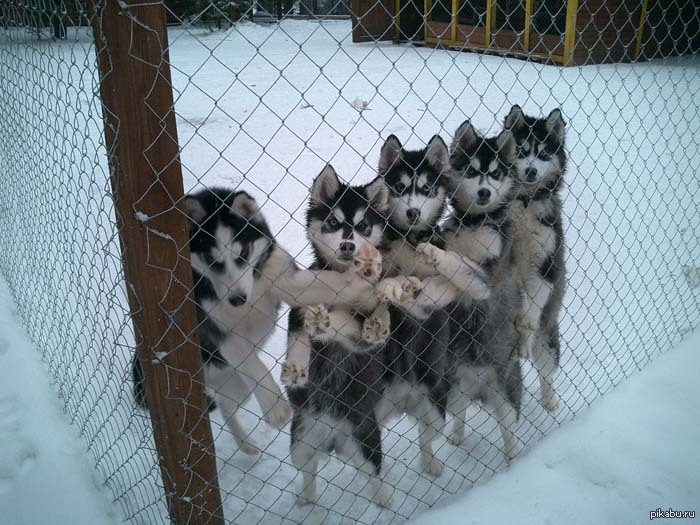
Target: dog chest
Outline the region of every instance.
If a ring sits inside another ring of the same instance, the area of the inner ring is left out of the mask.
[[[453,235],[448,241],[448,248],[460,254],[480,263],[500,257],[503,249],[503,239],[500,232],[494,228],[487,226],[475,227],[477,228],[468,227],[462,228]]]
[[[246,304],[236,307],[231,306],[228,302],[220,301],[211,301],[205,300],[203,306],[208,315],[225,334],[235,334],[243,337],[254,344],[262,343],[264,339],[268,337],[274,329],[278,306],[275,300],[266,296],[252,297]]]
[[[518,203],[513,210],[513,245],[518,264],[524,264],[530,267],[538,267],[554,252],[556,244],[556,234],[553,228],[541,223],[538,217],[539,210],[536,205],[525,207],[522,203]]]

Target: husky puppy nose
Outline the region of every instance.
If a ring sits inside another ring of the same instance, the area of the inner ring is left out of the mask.
[[[407,217],[410,221],[414,221],[418,219],[420,217],[421,213],[422,212],[418,209],[414,208],[409,208],[406,212]]]
[[[235,307],[241,306],[241,305],[245,304],[246,300],[247,300],[247,296],[242,294],[238,294],[240,295],[231,296],[228,300],[231,305]]]
[[[480,201],[485,201],[489,199],[491,195],[491,191],[490,190],[485,188],[482,188],[478,190],[477,195]]]
[[[526,181],[531,182],[536,180],[537,178],[537,169],[533,168],[527,168],[525,172]]]
[[[350,257],[354,255],[355,249],[355,244],[351,242],[343,242],[340,246],[340,251],[342,256],[345,256]]]

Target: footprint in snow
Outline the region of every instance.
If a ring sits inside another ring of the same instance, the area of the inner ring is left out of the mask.
[[[2,453],[0,457],[0,493],[9,491],[17,478],[31,470],[36,462],[37,452],[33,442],[22,433],[22,417],[25,411],[20,401],[14,397],[9,396],[0,398],[0,449]]]

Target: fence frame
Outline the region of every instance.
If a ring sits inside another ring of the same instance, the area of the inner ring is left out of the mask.
[[[170,73],[165,7],[160,3],[138,3],[134,0],[92,0],[92,21],[99,72],[106,147],[125,277],[138,357],[143,370],[146,395],[170,518],[173,523],[223,524],[223,513],[217,478],[215,450],[205,397],[201,357],[196,335],[197,323],[192,291],[188,227],[184,206],[184,194]]]

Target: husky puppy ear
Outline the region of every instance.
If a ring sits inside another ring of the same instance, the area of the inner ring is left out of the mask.
[[[402,155],[402,145],[397,137],[392,134],[386,140],[381,149],[378,170],[380,174],[384,174],[395,165]]]
[[[449,164],[449,155],[447,146],[444,141],[439,135],[434,135],[429,142],[426,151],[426,158],[430,165],[439,172],[442,172],[448,168]]]
[[[469,120],[465,120],[457,129],[453,138],[451,149],[451,157],[464,155],[465,152],[475,146],[480,138]]]
[[[388,188],[382,176],[377,177],[371,182],[365,186],[365,191],[371,208],[380,213],[387,213],[389,205],[388,201],[389,197],[389,193]]]
[[[506,117],[504,121],[504,128],[508,130],[517,130],[521,128],[525,123],[524,113],[523,112],[519,105],[513,105],[510,111]]]
[[[496,140],[496,143],[498,147],[498,154],[505,164],[512,164],[516,159],[516,142],[513,134],[510,130],[506,129],[499,134]]]
[[[546,127],[550,134],[559,142],[563,142],[565,131],[565,126],[566,124],[562,116],[561,110],[558,108],[551,111],[546,120]]]
[[[335,195],[340,188],[340,182],[334,169],[329,163],[315,179],[311,188],[310,197],[311,201],[315,204],[321,204],[328,203]]]
[[[231,212],[247,220],[253,219],[259,212],[259,207],[255,199],[245,192],[238,192],[234,197],[231,203],[230,208]]]
[[[200,225],[206,216],[207,212],[199,199],[193,196],[185,196],[185,202],[186,212],[188,216],[194,224]]]

